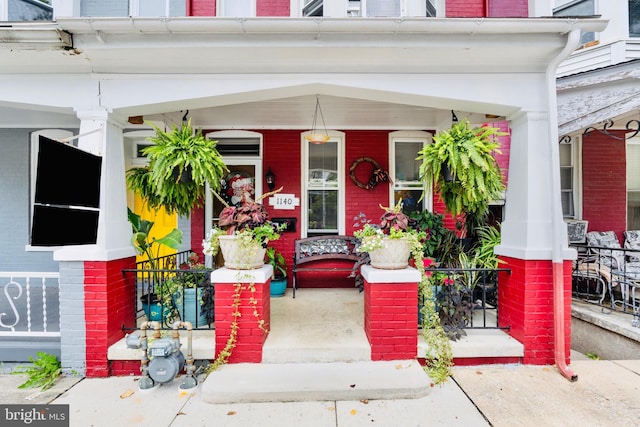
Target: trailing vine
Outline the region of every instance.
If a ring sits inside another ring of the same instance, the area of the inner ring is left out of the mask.
[[[419,299],[421,300],[420,309],[422,316],[422,332],[427,345],[427,352],[425,355],[425,370],[431,379],[437,384],[439,384],[447,380],[451,374],[450,368],[453,366],[453,356],[450,341],[440,322],[440,318],[436,309],[431,275],[428,276],[425,271],[422,251],[418,248],[412,248],[412,254],[416,267],[420,274],[421,280],[419,284]]]
[[[239,281],[233,285],[234,287],[233,301],[232,305],[233,309],[230,335],[224,348],[219,353],[215,360],[209,365],[206,371],[207,375],[227,363],[236,345],[239,327],[238,320],[242,315],[240,311],[240,307],[242,302],[242,290],[250,290],[249,304],[253,307],[253,315],[256,319],[258,326],[265,334],[269,332],[264,320],[261,317],[256,306],[258,302],[255,297],[256,288],[254,283],[250,283],[245,287]]]

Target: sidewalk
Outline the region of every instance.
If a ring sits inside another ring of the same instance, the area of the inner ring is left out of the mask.
[[[640,407],[637,403],[640,376],[640,361],[597,361],[576,359],[570,367],[580,376],[577,382],[571,383],[550,366],[501,365],[453,368],[453,378],[441,386],[435,386],[427,396],[415,399],[387,400],[216,404],[207,403],[200,398],[201,384],[191,391],[180,391],[176,382],[146,390],[138,390],[135,377],[114,377],[102,379],[82,379],[64,378],[52,389],[44,393],[33,390],[18,390],[22,377],[10,375],[0,375],[0,403],[39,403],[70,404],[70,426],[232,426],[340,426],[387,426],[391,427],[428,426],[509,426],[585,426],[640,425]]]

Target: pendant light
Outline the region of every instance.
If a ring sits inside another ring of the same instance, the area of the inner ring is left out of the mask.
[[[311,132],[305,136],[306,140],[313,144],[323,144],[330,140],[330,136],[328,135],[318,96],[316,94],[316,103],[312,126]],[[318,114],[319,114],[323,124],[324,133],[322,133],[318,130],[317,125]]]

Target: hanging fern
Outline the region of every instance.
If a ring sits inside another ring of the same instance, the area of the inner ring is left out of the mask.
[[[176,212],[183,216],[188,216],[193,208],[202,206],[205,198],[205,184],[208,182],[213,191],[219,190],[221,179],[228,170],[216,147],[217,141],[206,139],[200,129],[194,133],[190,120],[179,127],[173,124],[171,132],[166,132],[151,123],[157,134],[147,140],[156,143],[143,149],[144,154],[149,158],[148,167],[130,169],[127,173],[127,184],[130,189],[139,193],[152,210],[163,207],[171,214]]]
[[[465,119],[455,124],[448,130],[440,132],[433,137],[433,143],[428,145],[420,151],[417,160],[421,160],[420,175],[423,182],[433,182],[435,190],[439,192],[445,204],[447,211],[454,216],[464,213],[469,213],[481,216],[487,215],[490,201],[501,198],[505,189],[500,168],[495,159],[494,153],[501,153],[499,149],[500,145],[494,137],[506,134],[495,128],[487,126],[478,128],[471,128],[469,120]],[[455,178],[451,181],[445,180],[442,172],[445,164]]]

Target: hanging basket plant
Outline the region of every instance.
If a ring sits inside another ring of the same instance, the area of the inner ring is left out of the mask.
[[[127,184],[130,189],[138,193],[147,203],[150,209],[165,208],[169,214],[176,213],[187,217],[193,208],[202,206],[205,198],[205,186],[207,182],[214,191],[219,190],[221,179],[228,171],[216,147],[217,141],[206,139],[200,130],[194,132],[190,120],[179,127],[172,125],[172,130],[167,132],[151,124],[156,132],[155,136],[147,139],[155,144],[143,149],[143,153],[148,157],[149,163],[146,167],[133,168],[127,171]]]
[[[501,170],[493,154],[500,153],[500,145],[496,137],[507,134],[489,126],[471,128],[469,121],[465,118],[447,130],[437,133],[433,138],[433,143],[426,146],[420,151],[417,160],[421,160],[420,175],[423,182],[433,182],[435,190],[440,194],[448,212],[455,217],[463,213],[483,217],[488,213],[489,202],[502,198],[505,189]]]

